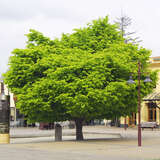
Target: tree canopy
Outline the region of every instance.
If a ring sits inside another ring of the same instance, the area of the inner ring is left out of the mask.
[[[137,79],[137,61],[139,60],[143,67],[143,71],[148,72],[147,65],[147,61],[150,55],[150,51],[135,45],[129,44],[125,44],[122,37],[114,24],[109,24],[107,16],[94,21],[83,28],[77,29],[71,34],[62,34],[62,38],[52,40],[41,33],[34,30],[30,30],[30,33],[26,35],[28,38],[27,44],[25,49],[14,49],[10,58],[9,65],[9,70],[4,74],[5,82],[11,90],[17,97],[16,105],[24,115],[26,115],[28,120],[32,122],[48,122],[69,120],[73,120],[76,122],[77,132],[77,140],[83,139],[82,130],[82,122],[85,120],[100,119],[105,118],[109,119],[115,116],[124,116],[129,115],[133,112],[136,112],[137,98],[137,83],[133,85],[128,85],[126,82],[131,72],[133,75],[134,79]],[[155,85],[156,81],[156,74],[151,72],[152,76],[153,82],[149,84],[142,83],[142,97],[149,93]],[[142,79],[144,78],[145,74],[143,74]]]

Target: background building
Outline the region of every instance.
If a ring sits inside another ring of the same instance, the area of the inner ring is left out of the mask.
[[[10,97],[10,123],[11,127],[13,124],[13,126],[17,126],[21,125],[22,121],[24,121],[23,119],[23,115],[20,114],[18,109],[16,109],[16,107],[13,93],[10,92],[6,85],[4,85],[2,79],[1,77],[1,81],[0,83],[2,83],[2,85],[0,85],[0,93],[2,92],[2,88],[1,88],[3,84],[4,87],[4,91],[5,95],[9,95]]]
[[[157,100],[160,100],[160,57],[152,57],[150,60],[150,64],[149,68],[154,71],[157,70],[158,70],[158,81],[156,86],[152,93],[146,96],[143,100],[141,107],[141,122],[157,122],[158,125],[160,125],[160,101]],[[137,113],[132,113],[132,115],[128,117],[126,117],[126,121],[127,126],[134,126],[138,124],[138,117]],[[120,120],[120,125],[122,128],[125,124],[125,118],[123,117],[121,117]]]

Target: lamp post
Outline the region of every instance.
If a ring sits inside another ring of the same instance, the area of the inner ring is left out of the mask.
[[[141,128],[141,64],[139,60],[138,63],[138,144],[139,148],[142,144],[141,141],[142,143]],[[128,82],[128,84],[131,84],[135,83],[131,76],[130,75],[130,79],[126,82]],[[145,77],[147,78],[143,81],[146,82],[151,82],[152,81],[149,77]]]

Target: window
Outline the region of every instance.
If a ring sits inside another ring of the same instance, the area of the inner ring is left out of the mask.
[[[156,104],[152,102],[150,103],[148,103],[148,121],[152,122],[155,121],[156,121]]]

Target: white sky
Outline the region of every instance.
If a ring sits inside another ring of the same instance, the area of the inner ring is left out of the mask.
[[[24,48],[26,39],[24,35],[28,33],[30,28],[35,29],[41,32],[52,39],[56,37],[60,37],[61,33],[71,33],[72,29],[82,27],[88,23],[95,19],[108,15],[112,23],[116,18],[121,16],[121,10],[126,15],[132,18],[132,30],[137,32],[137,36],[139,36],[142,41],[142,45],[146,48],[152,50],[152,56],[160,56],[160,47],[159,43],[160,35],[160,0],[0,0],[0,49],[1,53],[0,64],[0,73],[5,72],[7,68],[8,59],[11,54],[11,51],[16,48]]]

